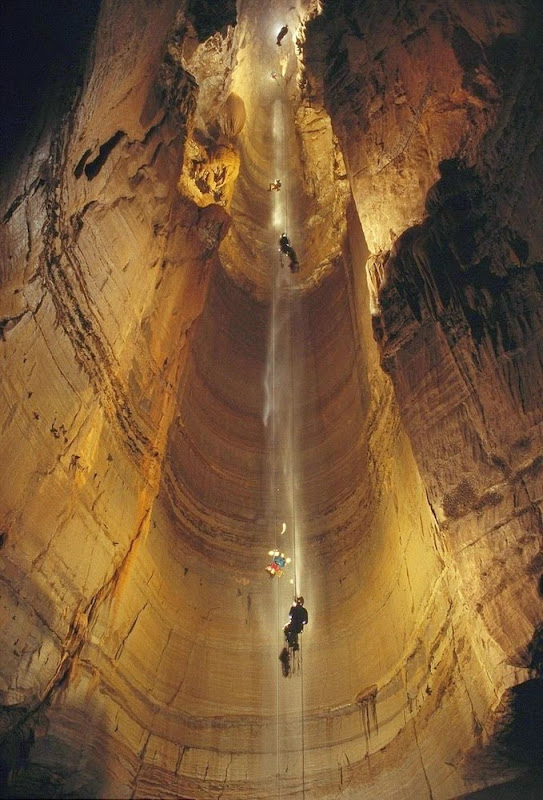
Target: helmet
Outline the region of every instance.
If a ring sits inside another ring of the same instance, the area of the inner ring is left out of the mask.
[[[301,596],[300,596],[296,599],[296,603],[300,605],[304,605],[304,598]]]

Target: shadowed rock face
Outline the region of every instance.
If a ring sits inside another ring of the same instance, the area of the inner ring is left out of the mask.
[[[448,800],[461,797],[535,797],[540,785],[542,576],[542,276],[541,16],[536,2],[455,3],[287,2],[104,2],[79,33],[87,60],[79,73],[67,48],[40,116],[32,117],[2,176],[1,245],[2,462],[0,488],[1,633],[0,652],[0,784],[6,797],[353,798]],[[285,678],[282,630],[294,593],[304,595],[310,621]],[[264,569],[275,547],[291,558],[282,578],[270,579]],[[276,244],[287,231],[301,263],[294,273]],[[290,29],[278,47],[275,37],[284,23]]]

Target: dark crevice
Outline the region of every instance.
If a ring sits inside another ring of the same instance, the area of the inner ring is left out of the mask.
[[[74,175],[77,179],[83,174],[86,163],[92,151],[91,149],[87,149],[80,160],[76,166],[74,170]]]
[[[119,130],[107,141],[100,146],[98,155],[95,159],[84,166],[84,171],[88,180],[94,179],[98,174],[116,145],[120,142],[122,138],[126,135],[124,131]]]
[[[229,25],[235,26],[237,21],[236,3],[231,0],[224,0],[220,4],[212,0],[189,0],[187,12],[187,16],[191,21],[197,34],[198,39],[201,43],[217,32],[223,33]]]
[[[0,72],[0,89],[2,96],[2,125],[0,129],[0,165],[7,163],[15,154],[19,145],[31,129],[44,105],[50,106],[60,88],[61,95],[66,96],[71,88],[81,81],[86,57],[99,13],[100,0],[19,0],[0,3],[0,42],[2,54],[2,68]]]
[[[538,677],[524,682],[511,688],[506,694],[502,705],[501,726],[496,736],[496,747],[498,752],[504,760],[529,766],[533,768],[543,768],[543,679]],[[541,659],[541,651],[535,656]]]

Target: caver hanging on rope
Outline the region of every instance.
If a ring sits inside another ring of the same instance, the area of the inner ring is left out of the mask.
[[[281,652],[279,658],[281,663],[282,671],[284,677],[288,677],[291,672],[291,667],[290,654],[288,648],[284,647]]]
[[[299,674],[301,675],[302,668],[302,664],[300,652],[286,646],[282,650],[279,656],[279,660],[281,663],[282,672],[284,677],[290,677]]]
[[[290,263],[290,268],[293,273],[299,271],[299,262],[295,251],[291,244],[289,239],[286,233],[282,233],[282,234],[279,240],[279,248],[280,252],[285,254],[289,257]]]
[[[289,614],[290,621],[284,627],[285,638],[289,647],[293,650],[299,650],[298,635],[302,633],[305,626],[308,622],[308,613],[304,606],[304,598],[299,596],[291,607]]]
[[[281,46],[282,39],[285,37],[288,32],[288,26],[284,25],[280,30],[277,36],[277,42],[276,42],[278,46]]]
[[[277,550],[270,550],[268,554],[273,557],[271,563],[265,567],[266,571],[270,574],[270,578],[276,576],[281,577],[285,566],[291,562],[290,558],[285,557],[285,554]]]
[[[287,677],[301,670],[301,664],[299,656],[299,637],[308,621],[308,613],[304,606],[304,598],[300,596],[296,600],[289,612],[290,621],[283,627],[286,643],[279,656],[281,664],[283,676]]]

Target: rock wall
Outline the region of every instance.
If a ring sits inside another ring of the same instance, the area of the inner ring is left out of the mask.
[[[534,667],[531,643],[538,641],[541,612],[541,264],[540,225],[534,221],[541,203],[541,189],[535,186],[540,173],[541,143],[540,105],[541,59],[536,43],[543,19],[535,6],[459,4],[453,8],[438,3],[393,5],[363,4],[324,4],[324,14],[308,24],[305,44],[308,96],[327,107],[343,150],[355,202],[371,252],[367,267],[374,330],[383,368],[391,377],[404,428],[410,439],[447,552],[458,575],[465,612],[481,619],[480,658],[486,662],[489,641],[499,646],[504,663]],[[517,727],[539,725],[524,710],[515,721]],[[538,763],[539,749],[527,745],[523,761]],[[397,31],[392,42],[387,38],[391,26]]]
[[[2,268],[3,447],[12,454],[2,477],[3,652],[2,661],[3,728],[5,733],[3,785],[14,776],[31,740],[46,735],[45,757],[38,754],[23,783],[22,794],[57,792],[93,793],[110,784],[103,775],[100,703],[85,696],[90,707],[79,712],[68,691],[67,720],[57,731],[52,721],[35,722],[68,685],[79,685],[78,666],[83,646],[90,639],[99,607],[115,605],[130,577],[137,550],[147,535],[151,507],[157,492],[166,440],[193,321],[202,308],[215,249],[226,225],[226,215],[186,206],[177,189],[189,114],[195,103],[193,83],[179,71],[174,85],[163,59],[164,43],[175,19],[176,4],[167,2],[150,14],[147,2],[127,7],[105,2],[101,9],[84,85],[66,113],[66,103],[54,86],[24,163],[6,171],[3,209]],[[88,735],[89,749],[76,747],[72,726],[85,729],[87,717],[94,720]]]

